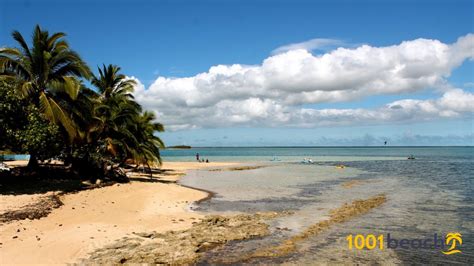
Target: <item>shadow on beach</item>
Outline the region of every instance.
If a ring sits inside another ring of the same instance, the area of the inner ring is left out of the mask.
[[[12,173],[0,173],[0,195],[11,195],[32,194],[47,193],[45,192],[55,191],[72,192],[81,190],[87,187],[87,185],[83,184],[82,179],[64,169],[57,167],[51,168],[49,167],[46,169],[42,167],[28,174],[24,169],[18,168],[12,169]]]
[[[38,169],[31,171],[23,166],[14,168],[9,172],[0,172],[0,195],[12,195],[35,194],[41,194],[53,191],[58,191],[66,193],[77,192],[82,190],[110,185],[117,182],[112,181],[102,182],[99,184],[87,177],[82,177],[71,171],[66,167],[62,165],[41,165]],[[129,181],[137,182],[158,183],[174,183],[177,181],[172,178],[183,174],[170,169],[160,169],[156,168],[148,169],[138,169],[130,168],[126,170],[129,174]]]
[[[54,164],[50,165],[43,164],[38,168],[33,171],[23,166],[12,167],[10,172],[0,172],[0,196],[4,196],[3,200],[14,200],[10,196],[17,196],[22,199],[17,203],[8,204],[0,209],[0,223],[26,219],[39,219],[48,215],[54,209],[64,205],[60,197],[65,194],[76,193],[85,190],[98,188],[112,185],[119,182],[111,180],[104,181],[100,179],[94,180],[80,176],[63,165]],[[139,171],[135,168],[127,168],[129,179],[128,181],[154,183],[174,183],[177,181],[166,177],[180,174],[167,169],[151,169],[152,177],[151,179],[149,169],[144,171]]]
[[[75,192],[87,188],[87,185],[82,183],[83,179],[71,172],[63,166],[51,165],[44,165],[33,171],[29,171],[24,167],[16,167],[11,170],[11,172],[4,172],[0,173],[0,195],[14,195],[31,194],[46,193],[52,191]]]

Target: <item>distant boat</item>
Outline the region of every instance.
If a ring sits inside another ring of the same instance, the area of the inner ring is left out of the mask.
[[[406,159],[410,160],[414,160],[416,158],[412,155],[411,155]]]

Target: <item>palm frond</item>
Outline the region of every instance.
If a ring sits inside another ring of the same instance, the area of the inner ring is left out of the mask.
[[[50,98],[42,91],[39,98],[40,102],[40,107],[43,112],[48,120],[56,124],[61,126],[65,129],[69,136],[70,140],[74,139],[76,135],[76,130],[73,121],[68,117],[60,106],[57,102]]]
[[[23,50],[23,53],[30,59],[32,58],[31,54],[30,49],[27,44],[20,32],[16,31],[13,31],[12,36],[15,40],[19,43]]]
[[[18,89],[19,89],[21,97],[26,98],[26,97],[30,97],[34,92],[35,91],[33,82],[28,81],[27,82],[19,83]]]

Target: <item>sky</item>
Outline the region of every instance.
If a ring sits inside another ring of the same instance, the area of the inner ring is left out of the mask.
[[[69,43],[94,70],[103,64],[118,64],[126,76],[137,81],[135,97],[146,109],[154,111],[168,130],[160,135],[167,145],[218,146],[314,146],[337,145],[382,145],[385,140],[391,145],[474,145],[474,2],[457,0],[403,1],[196,1],[116,1],[0,0],[0,46],[16,46],[10,35],[13,30],[18,30],[25,36],[30,36],[36,23],[51,32],[65,32]]]

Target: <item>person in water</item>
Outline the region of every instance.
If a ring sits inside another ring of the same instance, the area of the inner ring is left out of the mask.
[[[199,153],[196,153],[196,160],[199,161],[200,161],[200,157]]]
[[[209,163],[209,161],[210,160],[206,159],[206,163]]]

